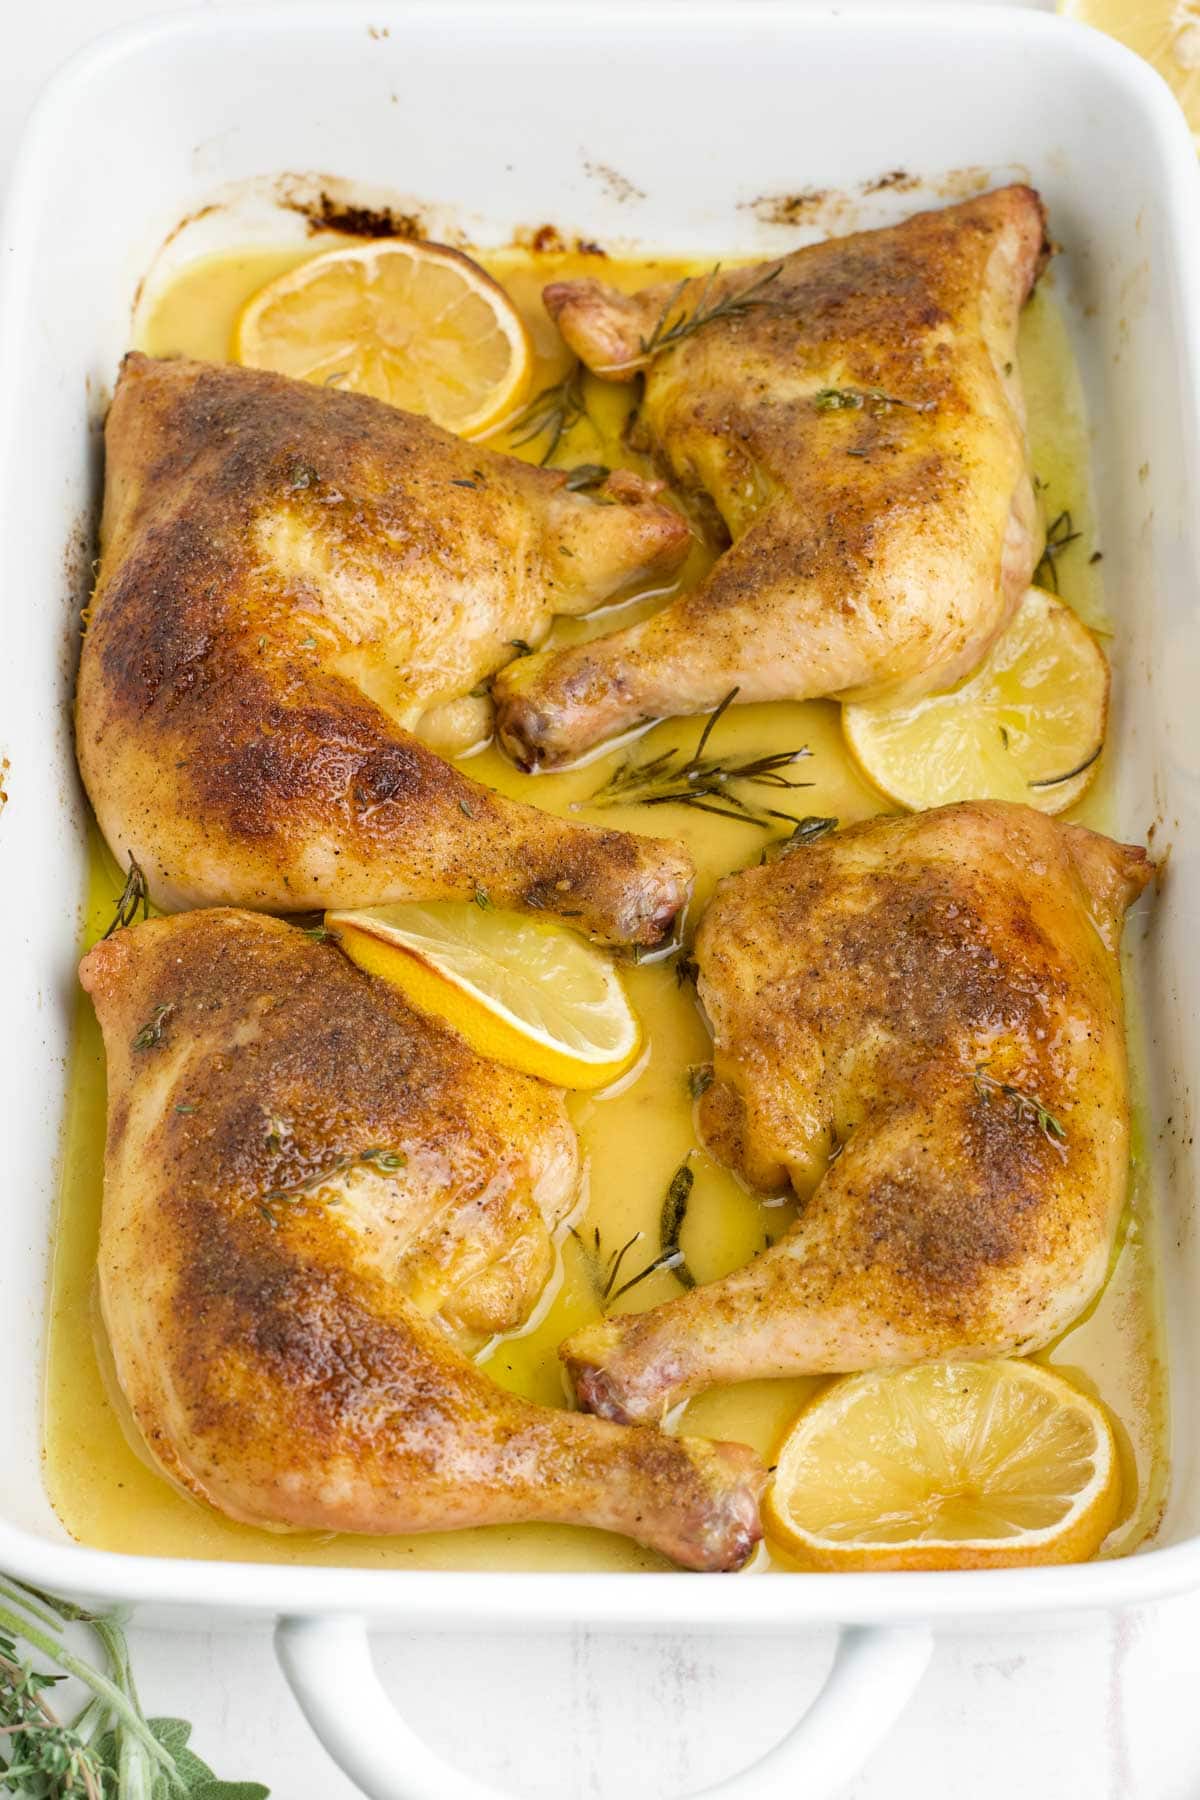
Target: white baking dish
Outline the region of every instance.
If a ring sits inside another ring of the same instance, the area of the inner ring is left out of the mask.
[[[851,1628],[822,1702],[762,1771],[754,1791],[778,1794],[785,1762],[810,1797],[832,1791],[885,1732],[925,1663],[929,1622],[1114,1606],[1200,1582],[1200,1401],[1194,1376],[1200,1271],[1190,1077],[1200,1061],[1200,963],[1192,944],[1200,903],[1198,522],[1200,518],[1200,186],[1193,143],[1166,90],[1147,68],[1105,39],[1043,15],[991,9],[836,11],[763,4],[575,3],[569,6],[437,4],[201,13],[126,31],[89,50],[57,78],[30,124],[4,219],[0,361],[0,553],[6,648],[0,664],[0,747],[10,760],[0,837],[5,996],[2,1060],[7,1152],[5,1256],[0,1264],[0,1354],[10,1375],[0,1390],[0,1567],[47,1587],[128,1603],[161,1622],[255,1614],[280,1617],[283,1657],[315,1724],[373,1795],[481,1796],[411,1739],[371,1682],[364,1621],[433,1629],[594,1625],[641,1632],[673,1627],[789,1632],[831,1620]],[[804,233],[765,222],[756,197],[823,188],[851,195],[832,228],[878,223],[913,209],[929,192],[864,191],[896,167],[933,179],[968,166],[989,182],[1027,173],[1045,195],[1062,257],[1056,291],[1069,307],[1088,394],[1109,601],[1115,614],[1117,812],[1122,831],[1173,851],[1166,890],[1130,934],[1151,1037],[1149,1077],[1171,1367],[1173,1474],[1169,1506],[1152,1548],[1123,1561],[1023,1572],[720,1578],[692,1575],[549,1575],[386,1572],[136,1559],[71,1544],[44,1495],[40,1461],[43,1313],[83,871],[83,814],[67,729],[78,613],[87,592],[103,398],[128,339],[135,287],[176,222],[234,185],[269,212],[270,187],[248,178],[312,170],[441,205],[447,223],[495,242],[545,220],[592,237],[687,251],[790,248]]]

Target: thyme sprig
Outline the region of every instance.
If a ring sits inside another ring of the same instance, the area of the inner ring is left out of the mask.
[[[407,1155],[398,1149],[374,1146],[337,1159],[316,1173],[290,1185],[269,1190],[257,1209],[272,1228],[277,1228],[279,1221],[272,1209],[277,1205],[299,1205],[308,1196],[354,1168],[365,1166],[390,1174],[407,1167]],[[268,1148],[274,1151],[280,1148],[284,1129],[278,1122],[272,1121],[266,1140]]]
[[[231,1800],[267,1800],[269,1789],[256,1782],[224,1782],[187,1746],[192,1726],[180,1718],[146,1718],[137,1695],[126,1637],[115,1614],[97,1614],[0,1576],[0,1791],[37,1800]],[[69,1675],[90,1690],[86,1704],[71,1719],[61,1719],[46,1696]],[[100,1661],[76,1652],[62,1633],[66,1624],[86,1625],[100,1647]],[[57,1672],[34,1665],[34,1657]]]
[[[1074,528],[1070,510],[1064,508],[1052,521],[1046,529],[1044,550],[1033,575],[1033,584],[1048,589],[1056,594],[1060,592],[1057,559],[1069,545],[1080,538],[1081,533]]]
[[[694,752],[681,762],[681,752],[672,748],[642,762],[629,756],[589,798],[588,804],[601,808],[617,805],[656,806],[674,803],[767,830],[775,819],[798,825],[795,814],[749,802],[730,785],[740,783],[791,790],[815,785],[787,776],[783,771],[811,754],[807,746],[736,760],[704,755],[717,723],[734,701],[740,689],[734,687],[707,718]]]
[[[175,1002],[157,1004],[153,1010],[151,1017],[141,1027],[132,1040],[132,1048],[137,1052],[156,1046],[161,1042],[167,1022],[175,1011]]]
[[[1029,1093],[1010,1083],[1000,1081],[988,1073],[985,1066],[981,1065],[974,1070],[973,1078],[976,1091],[984,1104],[991,1104],[993,1097],[999,1095],[1013,1104],[1020,1119],[1037,1125],[1047,1140],[1056,1148],[1064,1148],[1068,1140],[1065,1128],[1037,1096]]]
[[[620,366],[626,371],[629,367],[645,366],[664,351],[674,347],[699,331],[719,321],[735,318],[767,302],[766,288],[782,273],[783,263],[776,263],[739,289],[732,289],[716,298],[710,298],[721,267],[718,262],[706,275],[695,304],[683,307],[671,317],[692,278],[683,278],[671,291],[649,336],[639,340],[639,357]]]
[[[936,411],[936,401],[918,402],[890,394],[877,388],[821,388],[813,395],[813,404],[818,411],[863,410],[884,411],[896,407],[922,413]]]
[[[553,458],[561,442],[588,413],[583,383],[584,371],[579,359],[575,359],[561,380],[540,390],[513,422],[513,429],[523,433],[519,436],[510,438],[510,448],[518,448],[548,433],[548,442],[539,460],[541,466],[546,466]]]
[[[112,920],[103,935],[103,941],[108,939],[119,929],[132,925],[140,906],[144,920],[149,917],[148,889],[143,871],[131,851],[129,858],[129,866],[124,885]]]

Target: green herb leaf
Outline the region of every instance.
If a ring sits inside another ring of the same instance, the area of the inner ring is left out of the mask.
[[[161,1042],[166,1023],[175,1011],[175,1003],[167,1003],[156,1006],[150,1019],[141,1027],[132,1040],[132,1048],[137,1052],[157,1045]]]
[[[269,1789],[255,1782],[222,1782],[189,1746],[191,1727],[185,1720],[170,1718],[145,1719],[137,1695],[125,1637],[117,1614],[97,1614],[0,1576],[0,1792],[11,1792],[31,1800],[136,1800],[267,1800]],[[90,1690],[90,1699],[72,1720],[59,1719],[46,1695],[69,1674]],[[60,1620],[87,1621],[104,1655],[97,1663],[76,1652],[60,1635]],[[32,1663],[25,1647],[59,1672],[50,1673]]]
[[[565,486],[568,491],[587,491],[600,486],[608,479],[611,471],[605,464],[578,464],[567,472]]]
[[[822,388],[813,395],[813,404],[818,411],[860,410],[864,408],[874,413],[895,407],[922,413],[936,411],[936,403],[932,401],[918,402],[890,394],[876,388]]]
[[[694,1100],[703,1095],[711,1085],[714,1078],[714,1070],[710,1063],[690,1066],[687,1072],[687,1083],[689,1093]]]
[[[1036,1124],[1050,1143],[1057,1148],[1065,1148],[1068,1141],[1065,1129],[1039,1098],[1009,1083],[1003,1082],[991,1076],[983,1064],[975,1069],[973,1077],[976,1092],[986,1106],[997,1094],[1013,1104],[1020,1119]]]
[[[785,838],[767,847],[761,859],[763,863],[776,860],[818,840],[836,829],[839,822],[835,817],[807,816],[798,821],[793,831]]]
[[[149,917],[149,903],[147,886],[143,872],[132,853],[130,853],[128,873],[112,920],[103,935],[102,941],[106,940],[118,930],[129,926],[135,919],[140,906],[144,920]]]
[[[1069,510],[1064,509],[1051,521],[1046,530],[1044,551],[1033,576],[1033,584],[1059,594],[1058,558],[1070,544],[1078,540],[1082,534],[1073,527],[1072,515]]]

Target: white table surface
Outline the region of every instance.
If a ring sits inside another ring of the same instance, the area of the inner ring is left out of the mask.
[[[664,1800],[733,1773],[779,1737],[821,1681],[833,1650],[831,1633],[796,1642],[677,1636],[632,1640],[581,1631],[563,1637],[380,1638],[375,1648],[382,1678],[433,1746],[454,1757],[464,1770],[530,1800]],[[846,1800],[1171,1800],[1200,1797],[1200,1599],[1199,1595],[1038,1633],[971,1633],[942,1638],[916,1699],[850,1790]],[[146,1710],[191,1718],[196,1749],[224,1776],[261,1779],[280,1800],[353,1800],[358,1790],[336,1771],[299,1716],[274,1660],[268,1634],[133,1631],[135,1666]],[[7,0],[0,72],[0,178],[5,177],[27,108],[53,68],[97,32],[175,7],[164,0]]]

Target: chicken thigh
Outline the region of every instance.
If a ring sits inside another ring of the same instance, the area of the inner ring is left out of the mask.
[[[611,1418],[645,1420],[708,1385],[756,1377],[844,1371],[937,1358],[1029,1353],[1053,1339],[1089,1304],[1104,1280],[1129,1177],[1129,1105],[1118,958],[1122,914],[1153,872],[1144,852],[1018,806],[968,802],[909,817],[881,818],[855,826],[722,881],[696,935],[699,992],[714,1028],[713,1078],[700,1103],[700,1133],[711,1152],[759,1190],[793,1187],[802,1207],[792,1230],[741,1270],[648,1312],[613,1318],[577,1333],[563,1348],[583,1403]]]
[[[950,684],[977,665],[1014,610],[1037,564],[1042,542],[1024,442],[1024,408],[1016,360],[1017,318],[1045,257],[1043,210],[1030,188],[1012,187],[895,226],[816,244],[769,264],[628,297],[591,280],[554,284],[543,298],[567,341],[594,371],[618,380],[646,375],[636,442],[656,453],[679,486],[717,515],[732,544],[704,580],[651,617],[614,634],[508,666],[494,687],[504,746],[524,766],[557,764],[641,720],[712,710],[734,686],[740,702],[916,694]]]
[[[756,1540],[760,1465],[745,1447],[663,1436],[535,1406],[495,1386],[463,1352],[527,1319],[552,1270],[552,1230],[577,1201],[580,1153],[558,1090],[480,1059],[457,1035],[295,927],[255,914],[218,908],[143,923],[95,946],[80,969],[99,1014],[108,1062],[109,1112],[99,1264],[102,1305],[119,1381],[156,1464],[179,1486],[236,1519],[266,1527],[393,1534],[525,1520],[577,1522],[626,1533],[694,1568],[738,1567]]]
[[[674,567],[686,549],[689,528],[632,475],[619,478],[607,504],[566,491],[563,477],[464,442],[423,420],[371,399],[254,370],[128,356],[109,415],[101,564],[81,657],[76,720],[79,763],[102,830],[120,859],[133,852],[163,906],[224,901],[287,912],[413,898],[469,898],[482,888],[498,904],[558,913],[608,941],[657,942],[685,899],[690,866],[675,845],[560,821],[469,781],[410,732],[436,715],[487,708],[469,692],[526,641],[543,637],[554,612],[581,612],[641,575]]]

